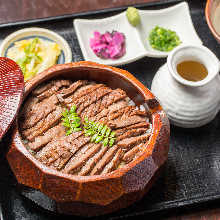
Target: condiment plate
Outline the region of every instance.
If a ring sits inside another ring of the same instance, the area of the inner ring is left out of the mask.
[[[183,44],[202,44],[202,42],[195,30],[191,18],[188,3],[182,2],[174,6],[168,8],[157,10],[138,10],[140,15],[141,19],[140,25],[136,27],[131,26],[128,21],[126,17],[126,12],[123,12],[117,15],[106,18],[100,19],[76,19],[73,21],[79,43],[83,56],[86,61],[94,61],[102,64],[116,66],[127,64],[146,56],[149,57],[155,57],[159,58],[168,56],[169,52],[163,52],[153,49],[150,45],[148,40],[149,32],[157,25],[166,28],[168,28],[176,32]],[[120,58],[116,59],[102,59],[96,56],[90,47],[90,40],[93,36],[93,32],[96,31],[103,33],[107,31],[112,32],[110,31],[115,30],[124,34],[126,38],[126,54]]]

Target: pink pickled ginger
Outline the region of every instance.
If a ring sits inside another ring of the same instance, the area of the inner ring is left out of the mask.
[[[103,33],[105,34],[101,34],[97,31],[94,31],[94,38],[91,38],[90,41],[90,46],[96,55],[101,58],[106,59],[110,59],[108,58],[115,59],[122,57],[125,53],[125,37],[123,33],[119,33],[118,31],[112,31],[112,33],[108,32]]]

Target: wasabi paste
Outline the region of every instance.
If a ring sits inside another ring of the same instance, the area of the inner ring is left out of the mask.
[[[128,7],[126,15],[129,22],[132,26],[136,26],[140,24],[140,16],[138,10],[134,7]]]

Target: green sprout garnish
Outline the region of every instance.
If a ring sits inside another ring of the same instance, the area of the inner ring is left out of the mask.
[[[87,117],[86,116],[83,124],[83,128],[85,136],[92,136],[90,142],[98,143],[103,142],[101,143],[105,146],[110,145],[108,146],[112,147],[116,138],[115,135],[117,134],[113,131],[106,125],[105,124],[92,121],[89,121]],[[63,117],[61,120],[63,121],[62,125],[70,129],[66,132],[67,136],[73,133],[73,132],[80,131],[82,130],[81,125],[81,120],[79,116],[77,115],[76,111],[76,107],[74,104],[69,111],[66,108],[62,113]]]
[[[86,116],[84,124],[84,132],[86,136],[92,136],[90,142],[93,142],[98,143],[102,141],[102,144],[105,146],[109,145],[111,148],[116,138],[115,137],[116,133],[111,130],[107,125],[101,124],[97,122],[91,121],[90,122]]]
[[[70,110],[69,112],[66,108],[62,113],[63,117],[61,120],[64,122],[61,124],[68,128],[70,129],[66,132],[66,135],[68,135],[72,133],[77,131],[81,131],[82,130],[81,127],[81,122],[80,124],[81,119],[80,118],[75,111],[76,109],[75,105],[73,105]]]

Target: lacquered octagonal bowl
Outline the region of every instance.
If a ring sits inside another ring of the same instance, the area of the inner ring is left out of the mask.
[[[20,135],[18,126],[19,120],[18,115],[13,127],[13,140],[7,153],[7,159],[15,175],[23,195],[24,194],[43,207],[57,212],[75,215],[90,216],[103,214],[126,207],[138,200],[149,190],[158,177],[166,161],[168,156],[170,127],[169,122],[163,111],[161,106],[152,93],[132,75],[124,70],[91,62],[77,62],[67,64],[57,65],[46,70],[27,82],[25,88],[24,100],[33,89],[40,84],[45,81],[60,77],[70,79],[74,81],[81,79],[87,79],[102,83],[114,89],[119,88],[123,89],[136,105],[143,105],[149,112],[152,129],[151,135],[147,144],[142,152],[137,158],[126,165],[110,173],[90,176],[79,176],[60,172],[46,166],[36,159],[27,149],[23,143]]]

